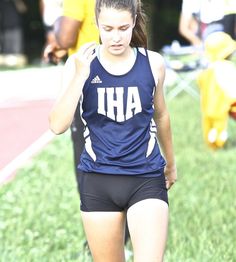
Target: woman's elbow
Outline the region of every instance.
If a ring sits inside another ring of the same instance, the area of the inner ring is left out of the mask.
[[[50,125],[50,129],[55,135],[59,135],[63,133],[65,131],[62,131],[56,127]]]
[[[49,127],[52,132],[56,135],[59,135],[63,133],[64,132],[66,132],[62,130],[62,129],[55,125],[50,124]]]
[[[60,122],[53,120],[50,116],[49,119],[49,127],[52,132],[56,135],[59,135],[65,132],[68,128],[69,127],[65,127],[60,124]]]

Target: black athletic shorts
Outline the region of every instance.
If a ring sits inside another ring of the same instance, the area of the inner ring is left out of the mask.
[[[97,211],[121,211],[126,210],[134,204],[142,200],[149,199],[159,199],[165,201],[168,205],[168,196],[165,182],[165,178],[163,172],[160,176],[154,177],[148,177],[117,175],[109,175],[105,174],[89,173],[81,172],[78,179],[79,185],[79,190],[81,205],[80,207],[82,211],[88,211],[86,212]]]

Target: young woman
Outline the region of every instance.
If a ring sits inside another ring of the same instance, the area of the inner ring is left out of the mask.
[[[164,99],[163,84],[165,71],[162,57],[158,53],[146,50],[147,41],[145,31],[144,19],[140,0],[97,0],[95,9],[98,28],[100,33],[101,45],[90,43],[83,45],[78,52],[70,57],[65,66],[65,77],[64,90],[55,105],[50,115],[50,127],[57,134],[62,133],[68,129],[71,124],[78,101],[81,100],[82,116],[85,126],[84,136],[86,144],[78,167],[82,173],[79,179],[79,188],[81,203],[81,213],[85,231],[93,258],[95,262],[125,262],[124,249],[124,232],[126,217],[128,222],[135,262],[163,261],[168,227],[168,200],[167,191],[176,180],[176,170],[172,142],[169,116]],[[162,150],[161,154],[158,143]]]

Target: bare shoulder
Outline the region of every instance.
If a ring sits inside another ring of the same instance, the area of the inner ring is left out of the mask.
[[[163,57],[160,53],[149,50],[148,51],[148,55],[151,68],[156,83],[160,82],[164,82],[163,81],[165,73],[165,62]]]
[[[149,62],[150,60],[151,67],[158,69],[163,69],[165,66],[165,64],[163,56],[159,53],[154,51],[148,50]]]

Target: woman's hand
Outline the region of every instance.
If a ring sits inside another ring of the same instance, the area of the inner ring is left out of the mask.
[[[169,167],[168,164],[165,168],[164,175],[165,173],[166,185],[167,190],[169,190],[173,184],[177,181],[177,171],[176,166]]]
[[[83,79],[85,82],[89,76],[90,72],[90,65],[93,59],[95,58],[96,54],[95,49],[97,44],[95,42],[92,42],[84,44],[81,48],[80,48],[78,52],[71,56],[74,60],[76,73],[78,74],[79,78]]]

